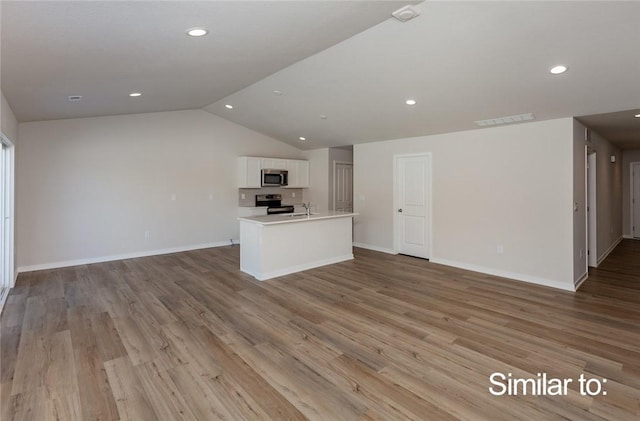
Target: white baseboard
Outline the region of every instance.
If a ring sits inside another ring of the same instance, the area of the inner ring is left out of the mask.
[[[576,291],[577,291],[580,286],[581,286],[583,282],[587,280],[589,275],[587,270],[587,272],[584,274],[578,279],[574,281],[574,287]]]
[[[293,266],[265,273],[252,273],[242,268],[240,269],[244,272],[254,277],[261,282],[269,279],[286,275],[327,265],[355,259],[352,253],[346,255],[340,256],[328,259],[325,259],[307,263],[301,265]]]
[[[539,285],[551,287],[571,292],[575,292],[573,283],[565,283],[558,281],[532,276],[489,268],[481,266],[434,257],[429,260],[434,263],[450,266],[500,277],[526,282]]]
[[[398,254],[398,253],[391,249],[384,248],[376,246],[366,244],[357,242],[353,242],[353,246],[355,247],[367,249],[369,250],[381,252],[389,254],[394,254],[394,255]]]
[[[74,266],[98,263],[121,260],[159,255],[209,248],[225,246],[231,245],[229,241],[215,242],[193,245],[146,251],[123,254],[82,259],[65,261],[25,266],[18,267],[17,273],[29,272],[33,271],[53,269]],[[239,240],[233,240],[233,244],[239,244]]]
[[[602,263],[617,246],[622,241],[623,237],[620,237],[598,258],[596,264],[598,266]]]

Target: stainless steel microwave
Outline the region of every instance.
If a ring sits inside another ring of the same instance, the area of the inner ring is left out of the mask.
[[[288,186],[288,171],[284,170],[270,169],[262,169],[261,172],[261,184],[263,187],[274,186]]]

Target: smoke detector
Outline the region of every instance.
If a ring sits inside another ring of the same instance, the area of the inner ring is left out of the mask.
[[[393,17],[402,22],[406,22],[420,15],[418,11],[412,7],[408,5],[401,8],[392,13]]]

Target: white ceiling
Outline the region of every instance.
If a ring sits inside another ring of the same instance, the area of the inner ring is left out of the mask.
[[[199,108],[216,101],[285,67],[348,38],[388,18],[391,12],[408,3],[404,0],[370,1],[59,1],[3,1],[1,5],[1,88],[19,121],[30,121]],[[199,38],[187,37],[186,30],[193,27],[207,27],[210,35]],[[69,95],[83,95],[82,102],[72,103],[68,101]],[[137,91],[142,92],[142,97],[132,100],[127,94]]]
[[[640,113],[640,107],[631,111],[624,111],[584,116],[579,116],[578,120],[607,139],[615,139],[615,143],[620,147],[624,149],[640,149],[640,118],[632,118],[630,117]]]
[[[611,141],[621,140],[626,148],[640,148],[640,119],[632,119],[640,110],[640,2],[428,1],[415,6],[423,15],[404,24],[389,17],[392,11],[410,2],[401,1],[121,2],[2,2],[2,89],[19,120],[24,121],[205,107],[211,112],[304,149],[310,149],[477,128],[473,121],[532,112],[537,120],[606,114],[597,121],[622,122],[627,126],[623,140],[610,127]],[[184,36],[185,28],[202,25],[212,29],[211,35],[197,39]],[[551,76],[547,69],[560,62],[570,67],[564,75]],[[67,95],[84,95],[81,103],[68,103]],[[135,100],[126,96],[131,90],[145,93]],[[418,100],[412,108],[403,103],[408,97]]]

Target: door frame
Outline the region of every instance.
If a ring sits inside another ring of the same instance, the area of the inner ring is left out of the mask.
[[[597,247],[597,151],[588,149],[586,153],[586,204],[587,208],[585,213],[586,215],[586,227],[587,231],[586,240],[587,266],[596,268],[598,264]]]
[[[429,249],[427,260],[433,258],[433,242],[434,234],[432,229],[433,225],[433,158],[431,152],[420,152],[422,153],[402,154],[393,154],[393,206],[391,210],[393,222],[393,250],[395,254],[399,254],[401,249],[400,244],[400,216],[397,210],[399,206],[399,160],[403,158],[420,157],[426,157],[428,167],[427,171],[427,183],[425,183],[425,196],[427,199],[427,209],[428,213],[427,224],[427,229],[429,233],[428,243]]]
[[[638,228],[638,232],[637,236],[633,228],[636,223],[640,224],[640,221],[634,221],[634,199],[638,199],[640,204],[640,198],[634,198],[634,168],[640,172],[640,162],[631,162],[629,167],[630,185],[630,220],[631,234],[631,238],[638,239],[640,238],[640,227]]]
[[[2,191],[3,196],[0,200],[0,205],[3,206],[1,223],[3,227],[0,241],[5,252],[3,256],[0,256],[3,260],[2,271],[0,279],[0,287],[5,288],[11,288],[15,285],[16,275],[14,264],[15,233],[15,146],[13,142],[2,133],[0,131],[0,143],[5,146],[5,152],[0,159],[4,159],[4,173],[0,175],[0,181],[3,185]],[[4,230],[6,218],[10,220],[7,229]]]
[[[351,206],[353,212],[353,162],[343,161],[337,160],[333,160],[333,165],[332,163],[333,168],[332,199],[332,208],[335,212],[336,206],[336,185],[337,187],[336,178],[337,180],[336,173],[336,169],[338,164],[351,165],[352,169],[352,208]]]

